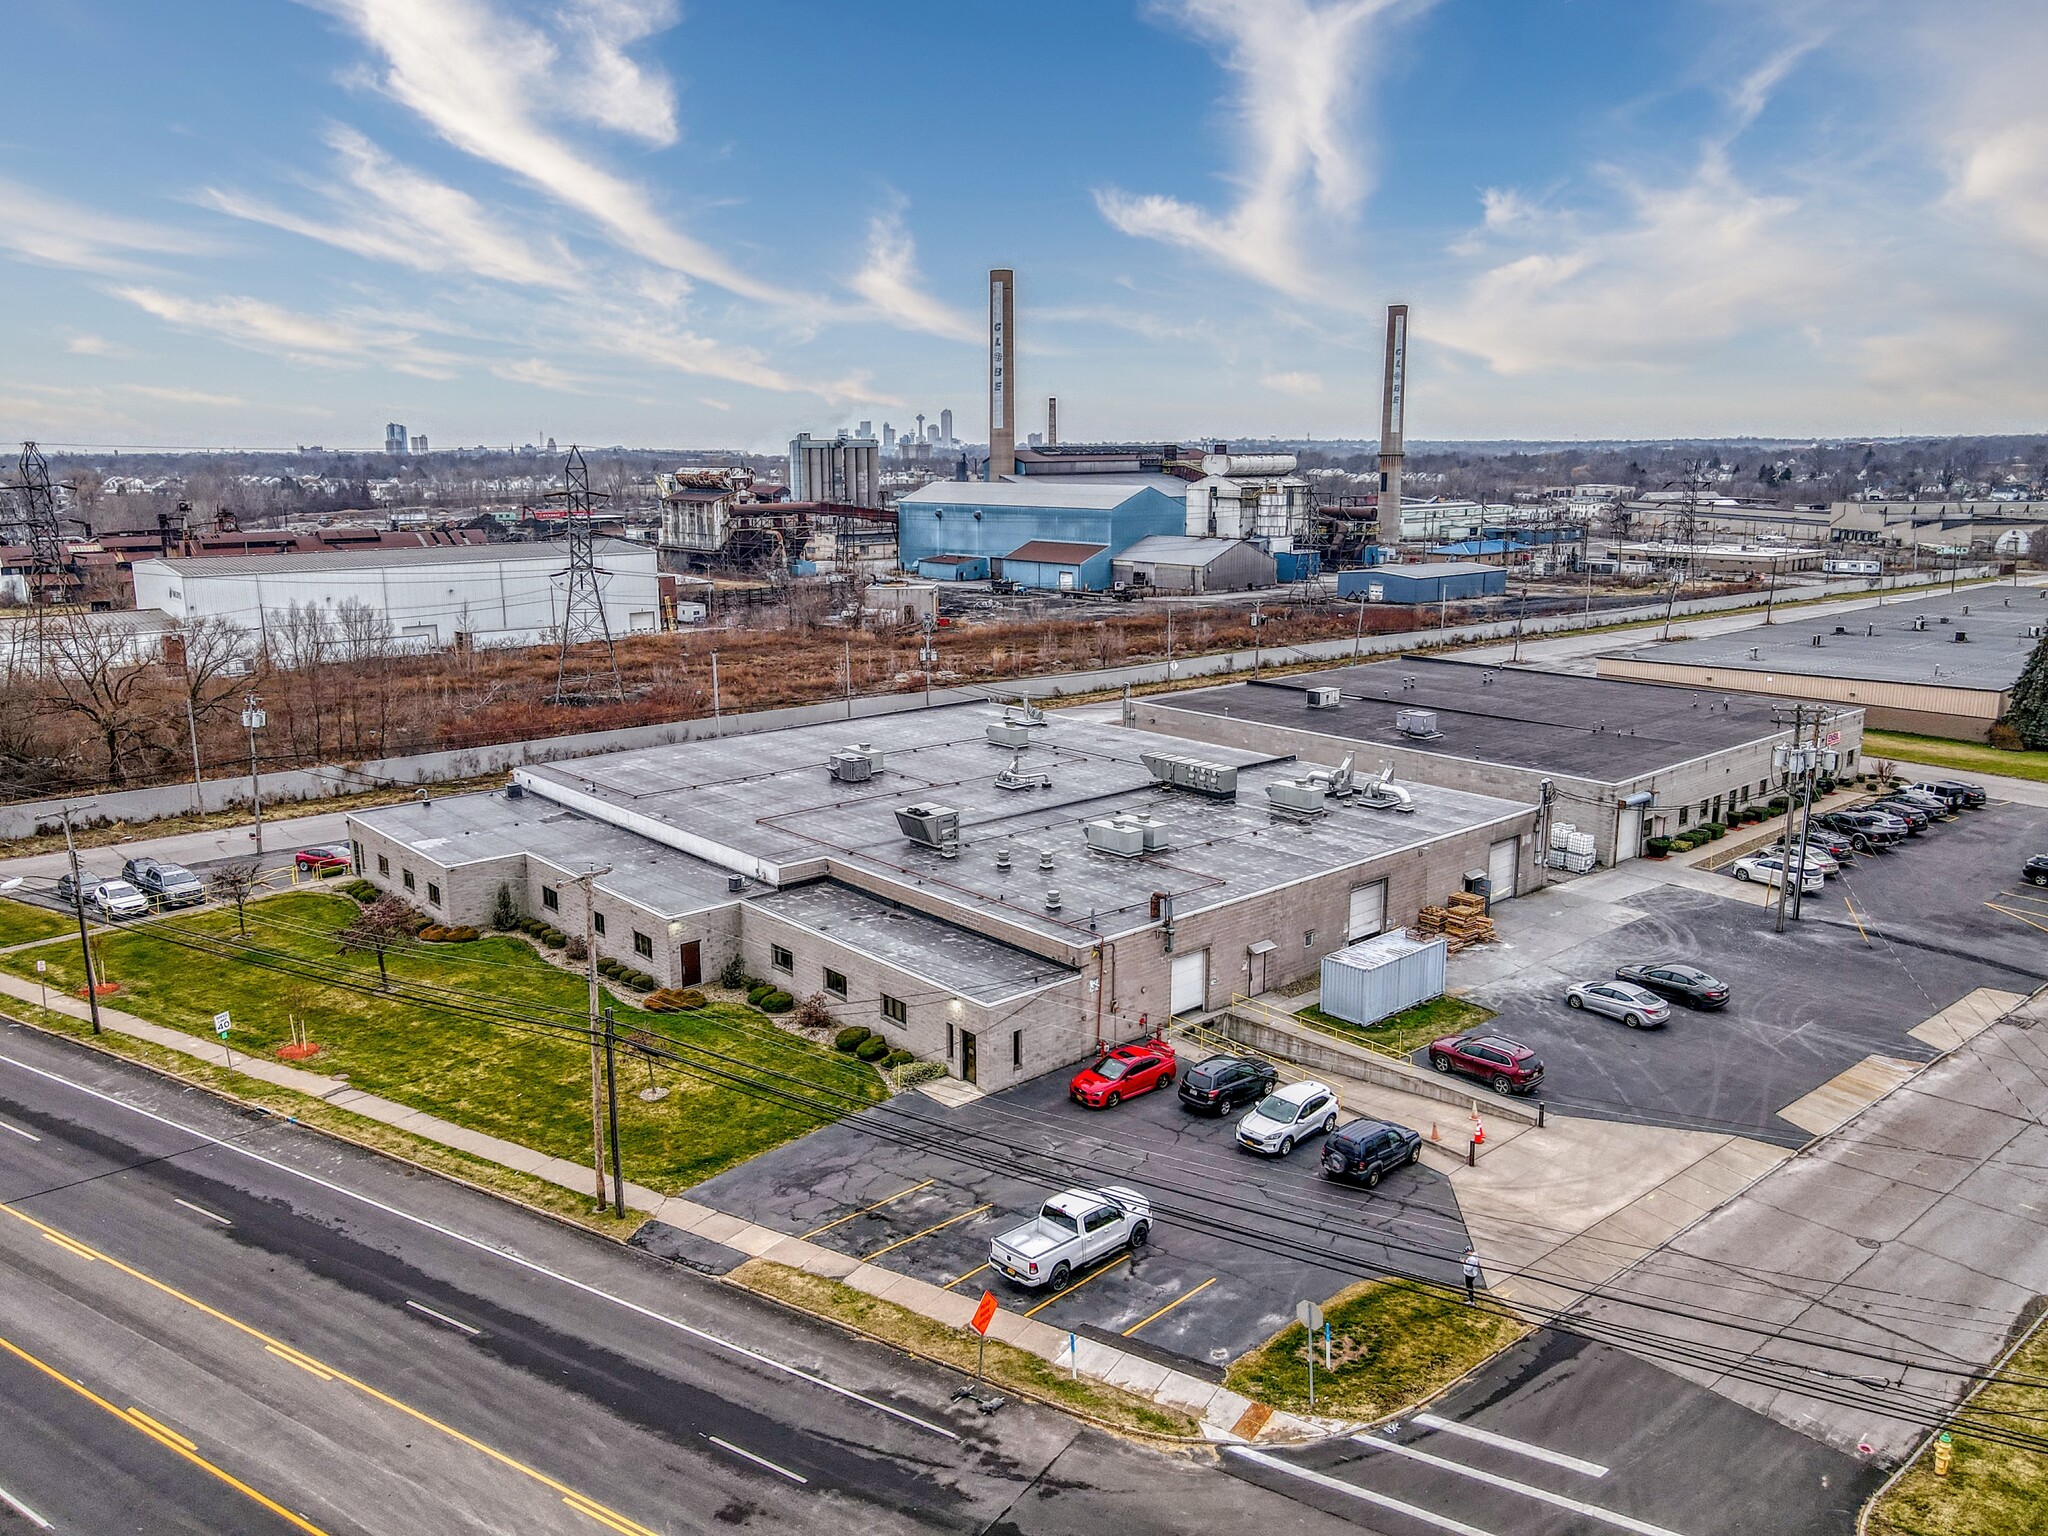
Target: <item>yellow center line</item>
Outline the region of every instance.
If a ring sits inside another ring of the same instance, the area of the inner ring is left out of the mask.
[[[645,1532],[643,1528],[619,1518],[615,1518],[603,1509],[575,1496],[564,1496],[563,1503],[573,1510],[624,1536],[653,1536],[652,1532]]]
[[[934,1183],[936,1179],[928,1179],[859,1209],[800,1234],[803,1240],[810,1239],[925,1188]]]
[[[0,1348],[37,1370],[47,1377],[200,1468],[310,1536],[329,1536],[326,1532],[296,1514],[197,1453],[189,1441],[130,1411],[125,1411],[4,1337],[0,1337]]]
[[[46,1230],[42,1235],[59,1248],[87,1262],[94,1262],[98,1256],[91,1251],[63,1236]]]
[[[301,1368],[327,1376],[567,1498],[572,1496],[616,1521],[634,1536],[656,1536],[653,1532],[602,1506],[551,1476],[345,1373],[297,1350],[278,1339],[110,1255],[87,1247],[38,1219],[9,1205],[0,1204],[0,1212],[74,1249],[240,1333]],[[316,1536],[327,1536],[237,1482],[236,1486]],[[202,1463],[230,1482],[228,1474]],[[120,1416],[120,1410],[109,1405],[108,1410]]]
[[[1023,1314],[1028,1318],[1033,1317],[1060,1299],[1128,1262],[1130,1255],[1126,1252],[1110,1263],[1074,1282]]]
[[[266,1351],[323,1381],[330,1381],[335,1378],[332,1374],[294,1351],[271,1344],[265,1344]]]
[[[889,1244],[862,1256],[864,1262],[869,1261],[977,1215],[992,1209],[992,1203],[986,1203]]]
[[[152,1432],[175,1441],[189,1451],[196,1451],[198,1447],[196,1442],[156,1420],[138,1407],[130,1407],[127,1411],[127,1416]]]
[[[945,1285],[942,1289],[950,1289],[954,1286],[981,1274],[991,1268],[990,1262],[984,1262],[976,1268],[956,1277]]]
[[[1121,1336],[1128,1338],[1207,1288],[1216,1283],[1218,1277],[1213,1276],[1168,1303],[1132,1326],[1122,1331]]]

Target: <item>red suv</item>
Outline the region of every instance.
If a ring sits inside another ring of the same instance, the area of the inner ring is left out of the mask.
[[[1176,1055],[1170,1044],[1157,1038],[1107,1049],[1092,1065],[1083,1069],[1070,1081],[1070,1097],[1090,1108],[1113,1108],[1125,1099],[1175,1082],[1177,1067]]]
[[[1527,1093],[1536,1087],[1543,1076],[1544,1066],[1531,1048],[1502,1036],[1478,1033],[1442,1037],[1429,1044],[1428,1053],[1429,1065],[1441,1074],[1456,1072],[1482,1080],[1497,1093]]]

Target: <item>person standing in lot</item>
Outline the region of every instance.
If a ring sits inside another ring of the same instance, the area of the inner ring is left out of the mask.
[[[1476,1288],[1481,1272],[1475,1249],[1468,1245],[1463,1258],[1462,1271],[1467,1305],[1476,1305]]]

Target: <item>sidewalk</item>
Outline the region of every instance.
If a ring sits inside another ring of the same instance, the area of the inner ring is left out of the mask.
[[[103,1030],[139,1039],[181,1055],[288,1089],[435,1143],[578,1192],[593,1190],[594,1169],[483,1133],[349,1086],[345,1079],[294,1067],[138,1018],[102,1001],[99,1011]],[[1070,1355],[1068,1333],[1008,1311],[999,1311],[988,1335],[1062,1367],[1074,1365],[1082,1375],[1194,1415],[1211,1441],[1308,1439],[1323,1431],[1317,1424],[1282,1413],[1267,1414],[1263,1406],[1222,1386],[1089,1339]],[[624,1202],[633,1210],[701,1239],[842,1283],[952,1327],[965,1327],[977,1300],[683,1199],[627,1182]],[[42,993],[35,981],[0,973],[0,995],[36,1004]],[[91,1012],[84,999],[55,993],[48,998],[49,1010],[84,1019]]]

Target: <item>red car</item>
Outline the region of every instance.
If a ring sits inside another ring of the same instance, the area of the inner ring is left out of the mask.
[[[1079,1072],[1070,1082],[1070,1096],[1078,1103],[1091,1108],[1113,1108],[1127,1098],[1176,1082],[1177,1064],[1174,1048],[1163,1040],[1155,1038],[1106,1050],[1093,1064]]]
[[[300,873],[311,872],[347,871],[352,865],[351,850],[345,845],[315,845],[299,849],[294,856],[296,868]]]
[[[1529,1047],[1503,1036],[1482,1033],[1436,1038],[1428,1048],[1428,1064],[1440,1073],[1458,1073],[1483,1080],[1496,1094],[1525,1093],[1535,1089],[1543,1078],[1543,1063]]]

